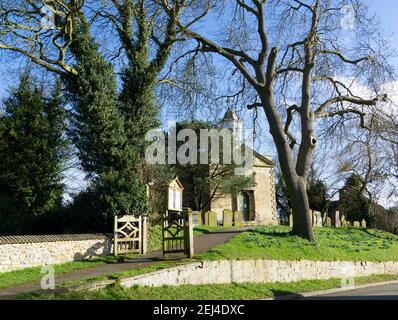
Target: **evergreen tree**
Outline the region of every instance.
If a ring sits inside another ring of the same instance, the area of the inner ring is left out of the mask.
[[[375,225],[374,207],[375,203],[372,203],[368,198],[363,195],[363,189],[364,182],[362,178],[356,174],[352,174],[352,175],[348,177],[343,188],[339,190],[340,198],[339,209],[341,214],[345,216],[347,220],[351,222],[356,221],[360,221],[365,219],[369,227],[374,227]]]
[[[74,110],[72,134],[74,142],[77,146],[82,167],[93,180],[90,192],[94,189],[101,204],[102,213],[108,218],[117,214],[146,214],[148,207],[144,186],[139,180],[135,171],[137,151],[128,140],[125,128],[125,119],[119,108],[116,79],[112,65],[105,60],[98,50],[98,46],[90,35],[89,24],[82,15],[75,18],[72,37],[73,42],[70,48],[77,62],[76,64],[77,76],[71,76],[66,80]]]
[[[3,206],[7,202],[14,210],[0,210],[1,219],[4,229],[0,231],[4,233],[26,232],[30,231],[35,218],[50,212],[61,205],[63,192],[62,177],[62,170],[66,155],[65,124],[65,113],[59,85],[52,94],[53,98],[47,99],[42,89],[31,80],[28,75],[24,75],[21,79],[19,87],[13,91],[10,97],[5,103],[5,113],[0,120],[0,192]]]

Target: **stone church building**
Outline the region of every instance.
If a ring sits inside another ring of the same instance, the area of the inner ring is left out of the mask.
[[[241,192],[236,196],[229,194],[217,196],[210,200],[208,205],[205,211],[212,211],[217,213],[218,221],[220,224],[222,221],[223,209],[229,209],[233,211],[240,210],[243,215],[244,224],[255,225],[277,225],[278,221],[276,209],[274,169],[274,164],[271,156],[262,155],[253,150],[253,168],[246,173],[249,174],[255,173],[255,179],[256,185]],[[233,110],[228,110],[225,115],[222,121],[222,127],[229,129],[233,132],[234,137],[242,137],[242,123]],[[193,187],[189,184],[190,179],[184,179],[184,176],[178,176],[184,187],[185,195]],[[183,203],[184,207],[192,207],[190,200],[184,195]]]

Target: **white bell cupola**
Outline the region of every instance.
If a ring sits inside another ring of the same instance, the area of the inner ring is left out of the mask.
[[[237,141],[242,142],[243,127],[243,123],[239,117],[237,115],[235,111],[229,108],[226,112],[221,123],[222,123],[222,127],[231,130],[234,140]]]

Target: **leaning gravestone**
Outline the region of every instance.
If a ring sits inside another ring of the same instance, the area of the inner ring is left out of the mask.
[[[243,225],[243,217],[242,212],[238,210],[234,212],[234,226],[237,227],[242,227]]]
[[[233,217],[232,210],[228,209],[224,209],[223,212],[223,226],[226,227],[232,227],[232,223]]]
[[[207,226],[217,226],[217,214],[216,212],[208,211],[205,215],[205,221]]]
[[[367,224],[365,220],[363,219],[361,223],[361,227],[366,229],[367,228]]]
[[[361,226],[359,221],[354,221],[354,228],[360,228]]]

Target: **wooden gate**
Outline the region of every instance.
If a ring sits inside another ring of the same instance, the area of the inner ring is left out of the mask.
[[[189,257],[187,258],[192,258],[194,254],[193,241],[193,233],[192,212],[188,211],[189,212],[166,211],[162,218],[162,227],[163,249],[163,254],[180,253],[184,253]]]
[[[114,255],[137,253],[138,254],[146,254],[147,248],[147,217],[138,216],[130,215],[126,215],[121,217],[115,216],[114,221]]]

